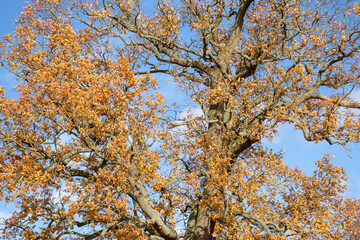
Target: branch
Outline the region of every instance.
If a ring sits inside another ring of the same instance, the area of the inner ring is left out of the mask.
[[[195,117],[190,119],[184,120],[181,121],[183,122],[173,122],[167,119],[163,118],[158,118],[161,120],[165,121],[174,127],[186,125],[187,123],[197,120],[204,120],[208,123],[215,123],[219,121],[220,120],[210,120],[206,118],[202,117]]]
[[[245,15],[250,5],[254,0],[243,0],[245,1],[240,1],[241,3],[238,11],[236,16],[235,23],[232,28],[230,35],[229,40],[226,46],[220,55],[221,56],[225,56],[227,53],[232,52],[236,49],[238,44],[240,41],[241,32],[242,30],[245,17]],[[228,58],[232,56],[228,56],[227,58]]]
[[[150,224],[151,223],[159,234],[166,240],[178,240],[179,238],[176,232],[168,227],[161,218],[161,217],[158,211],[154,209],[154,206],[150,197],[149,193],[143,183],[139,182],[135,179],[130,177],[128,180],[132,186],[132,190],[129,194],[133,200],[134,199],[137,202],[147,218]]]
[[[258,223],[259,223],[259,224],[267,233],[270,237],[271,238],[273,238],[274,237],[270,229],[265,221],[263,221],[257,217],[247,213],[241,213],[240,215],[246,219],[249,219],[254,221]]]
[[[337,105],[348,108],[353,108],[360,109],[360,103],[355,101],[345,100],[341,100],[335,103],[337,104]],[[334,99],[331,98],[326,96],[319,93],[313,93],[307,98],[310,99],[318,99],[323,100],[329,102],[334,102]]]

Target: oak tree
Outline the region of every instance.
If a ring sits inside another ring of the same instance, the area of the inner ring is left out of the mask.
[[[143,1],[132,0],[33,0],[18,18],[16,31],[1,40],[1,64],[17,77],[17,98],[9,98],[1,90],[0,107],[0,199],[15,206],[15,210],[3,223],[1,234],[4,239],[162,239],[166,240],[257,239],[360,239],[360,200],[344,198],[346,175],[343,169],[333,164],[328,154],[315,163],[317,167],[311,176],[284,163],[282,152],[275,152],[264,145],[264,140],[273,140],[282,124],[292,124],[309,141],[343,145],[359,142],[360,125],[356,110],[360,108],[360,103],[351,98],[353,91],[359,89],[360,7],[356,1],[316,0],[174,0]],[[203,114],[174,114],[175,107],[164,100],[156,80],[164,74],[177,83],[186,97],[176,104],[192,103]]]

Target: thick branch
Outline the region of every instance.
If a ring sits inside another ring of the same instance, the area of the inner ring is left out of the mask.
[[[143,211],[146,217],[150,219],[149,221],[154,227],[159,234],[166,240],[178,240],[179,238],[176,232],[168,227],[166,225],[162,219],[158,211],[155,210],[152,201],[148,192],[144,185],[136,180],[132,178],[129,178],[129,181],[133,189],[131,193],[128,194],[138,203],[140,207]]]

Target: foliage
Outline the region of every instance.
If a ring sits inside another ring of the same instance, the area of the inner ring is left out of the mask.
[[[353,109],[360,109],[360,104],[349,96],[359,87],[360,6],[355,2],[292,0],[265,1],[243,0],[186,0],[176,1],[158,0],[157,4],[135,0],[51,0],[37,0],[28,5],[20,16],[15,33],[2,37],[0,58],[2,65],[18,77],[17,99],[8,98],[1,90],[0,107],[1,122],[0,137],[0,197],[8,203],[15,203],[16,211],[7,219],[1,231],[4,239],[198,239],[356,239],[360,237],[360,200],[344,198],[346,175],[343,169],[332,164],[329,154],[318,161],[312,177],[283,163],[282,154],[265,147],[262,140],[277,137],[279,125],[290,124],[302,131],[306,140],[344,145],[359,141],[360,123]],[[169,74],[189,98],[183,100],[196,104],[203,114],[172,115],[172,109],[157,90],[159,73]]]

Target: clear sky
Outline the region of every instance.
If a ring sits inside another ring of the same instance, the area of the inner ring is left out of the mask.
[[[280,128],[280,136],[275,139],[272,143],[266,143],[267,145],[275,150],[285,149],[285,161],[293,167],[297,167],[303,170],[308,174],[311,174],[315,166],[314,162],[322,158],[324,153],[328,153],[337,157],[333,160],[340,166],[343,166],[348,174],[350,187],[345,196],[356,198],[360,198],[360,146],[350,145],[348,147],[354,150],[349,151],[340,146],[330,146],[328,143],[324,142],[318,144],[307,142],[299,131],[294,131],[292,126],[287,125]],[[22,10],[22,6],[24,6],[25,1],[21,0],[15,0],[7,1],[3,0],[1,9],[0,10],[0,36],[13,32],[15,26],[14,23],[17,16]],[[14,77],[2,69],[0,71],[0,85],[4,86],[8,96],[13,95],[11,89],[14,84]],[[360,100],[360,92],[358,92],[358,96],[353,96]],[[2,206],[0,203],[0,216]]]

